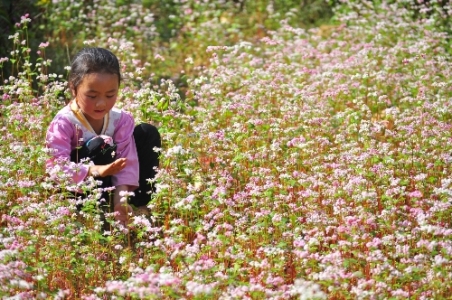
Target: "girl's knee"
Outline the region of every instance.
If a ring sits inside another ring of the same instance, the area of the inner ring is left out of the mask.
[[[146,123],[142,123],[135,126],[134,133],[135,138],[142,138],[142,137],[147,139],[152,138],[154,139],[157,138],[160,140],[160,135],[157,128],[154,126],[150,124]]]

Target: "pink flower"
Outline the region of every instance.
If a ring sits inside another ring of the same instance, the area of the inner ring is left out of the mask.
[[[41,44],[37,47],[41,48],[45,48],[49,46],[49,42],[44,42],[46,43],[39,43]]]
[[[422,198],[423,195],[421,191],[417,190],[414,191],[409,193],[408,192],[408,196],[412,198]]]

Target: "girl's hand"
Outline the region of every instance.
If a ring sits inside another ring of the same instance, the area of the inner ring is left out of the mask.
[[[90,167],[89,171],[89,175],[96,177],[104,177],[117,174],[119,172],[125,167],[127,163],[127,159],[125,158],[120,158],[114,161],[114,162],[107,165],[95,165]]]

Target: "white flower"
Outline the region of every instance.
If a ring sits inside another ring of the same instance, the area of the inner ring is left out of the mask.
[[[185,150],[181,147],[183,146],[178,145],[176,146],[175,146],[169,149],[168,150],[167,152],[170,157],[173,154],[184,154],[185,152]]]
[[[326,295],[322,292],[319,285],[312,282],[307,281],[300,279],[296,279],[290,291],[291,296],[292,295],[300,295],[299,300],[318,299],[327,299]]]

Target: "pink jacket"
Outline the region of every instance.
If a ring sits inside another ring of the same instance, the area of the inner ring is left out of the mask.
[[[85,163],[78,163],[70,162],[70,154],[72,150],[81,145],[86,141],[97,135],[86,120],[75,102],[73,101],[60,110],[51,122],[47,131],[46,140],[47,148],[51,149],[52,158],[47,161],[46,166],[48,171],[52,176],[52,169],[59,165],[59,162],[63,162],[62,171],[73,179],[73,183],[79,183],[83,181],[88,173],[89,166]],[[117,145],[116,158],[127,158],[127,164],[125,168],[117,174],[112,176],[112,181],[114,186],[123,185],[128,185],[130,191],[138,187],[139,173],[139,166],[136,147],[133,135],[135,124],[132,116],[124,111],[114,107],[105,117],[104,124],[101,134],[110,136]]]

